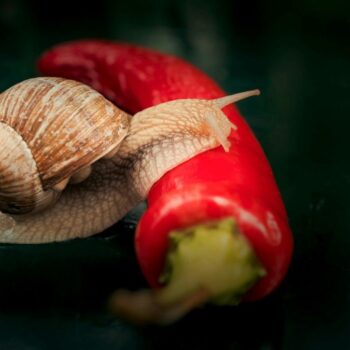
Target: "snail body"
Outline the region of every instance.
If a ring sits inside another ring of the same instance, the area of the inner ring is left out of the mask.
[[[230,144],[227,138],[235,127],[221,110],[226,105],[256,94],[256,91],[229,96],[212,100],[188,99],[171,101],[148,108],[134,115],[130,120],[124,112],[118,112],[115,118],[120,121],[115,125],[107,124],[107,130],[94,134],[95,128],[104,124],[105,113],[87,108],[86,113],[95,121],[88,122],[87,126],[92,126],[92,131],[87,137],[81,124],[69,127],[78,138],[76,145],[69,147],[71,154],[63,156],[60,152],[60,147],[66,146],[68,139],[63,142],[53,132],[49,133],[47,147],[51,146],[55,151],[46,150],[46,153],[39,149],[38,153],[27,151],[28,145],[36,145],[40,138],[34,136],[46,126],[57,125],[53,130],[57,130],[60,123],[41,121],[33,133],[22,125],[22,120],[13,121],[0,130],[0,135],[17,132],[21,128],[26,131],[24,136],[15,140],[24,150],[26,156],[29,152],[35,161],[35,166],[28,161],[23,170],[27,175],[27,168],[34,172],[33,182],[27,181],[26,192],[22,181],[17,187],[22,190],[21,194],[46,192],[50,190],[60,191],[61,195],[54,198],[57,202],[41,211],[22,211],[23,215],[5,214],[3,208],[9,209],[3,204],[14,198],[21,204],[24,200],[33,203],[32,197],[21,196],[15,185],[10,195],[5,192],[10,187],[3,174],[13,176],[13,182],[21,177],[21,170],[12,171],[10,164],[17,166],[23,158],[18,151],[11,159],[10,150],[16,146],[8,147],[7,153],[0,152],[0,202],[2,206],[0,214],[0,242],[13,243],[39,243],[57,241],[89,236],[98,233],[117,222],[131,209],[146,197],[153,184],[169,170],[198,154],[221,145],[228,151]],[[85,135],[87,139],[98,139],[97,156],[91,154],[92,150],[82,150],[85,138],[78,139]],[[61,123],[66,124],[76,118],[86,110],[82,106],[73,119],[68,112]],[[66,81],[55,78],[39,78],[54,84],[65,85]],[[52,198],[38,195],[39,203],[47,204]],[[70,186],[62,191],[69,179],[80,183]],[[57,163],[50,158],[60,154],[62,164]],[[46,161],[38,164],[39,155],[48,155]],[[45,103],[41,109],[60,108],[61,104],[55,107],[53,102],[48,108]],[[112,144],[104,143],[106,135],[111,135]],[[76,99],[75,94],[66,100],[67,105]],[[43,186],[36,192],[29,190],[39,184]],[[22,98],[17,92],[15,97],[19,102]],[[7,107],[3,109],[10,115],[11,108]],[[80,102],[84,103],[87,99],[81,98]],[[130,128],[126,134],[127,122]],[[2,94],[0,104],[4,103]],[[0,106],[0,117],[3,112]]]
[[[0,157],[0,211],[15,214],[23,214],[38,211],[55,202],[70,179],[75,182],[83,180],[89,173],[90,165],[97,160],[116,149],[127,133],[129,121],[128,115],[119,109],[97,92],[86,85],[72,80],[57,78],[47,78],[43,77],[26,80],[8,89],[0,95],[0,138],[1,142]]]

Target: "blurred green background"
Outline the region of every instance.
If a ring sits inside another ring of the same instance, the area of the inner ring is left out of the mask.
[[[263,91],[261,97],[238,105],[265,149],[273,168],[288,211],[295,239],[295,254],[287,279],[276,293],[261,302],[230,308],[206,307],[193,313],[175,325],[165,328],[137,328],[113,317],[105,311],[106,297],[118,287],[139,288],[146,285],[138,269],[132,246],[133,231],[142,206],[105,233],[89,239],[36,246],[0,245],[0,349],[286,349],[350,349],[350,247],[349,202],[350,172],[349,161],[350,11],[349,2],[337,0],[330,1],[304,0],[284,3],[270,0],[255,1],[143,0],[114,1],[100,0],[96,2],[65,0],[59,2],[6,0],[0,2],[0,89],[4,90],[16,82],[37,75],[35,64],[37,58],[44,50],[59,42],[81,38],[102,38],[129,41],[183,57],[207,72],[230,93],[257,87]]]

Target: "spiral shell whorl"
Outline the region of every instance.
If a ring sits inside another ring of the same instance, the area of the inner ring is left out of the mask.
[[[115,149],[127,134],[129,123],[129,116],[119,109],[97,92],[88,86],[78,82],[60,78],[43,77],[26,80],[17,84],[0,94],[0,123],[1,127],[0,136],[1,147],[0,154],[0,210],[12,213],[26,213],[42,207],[55,199],[58,195],[57,191],[51,189],[57,184],[67,182],[70,177],[93,163]]]
[[[0,122],[0,138],[1,142],[0,155],[0,211],[15,214],[23,214],[37,210],[48,202],[53,201],[59,195],[52,191],[43,191],[36,165],[29,148],[18,133],[6,124]]]

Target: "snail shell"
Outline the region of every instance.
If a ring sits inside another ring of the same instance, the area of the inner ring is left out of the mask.
[[[129,116],[119,109],[97,92],[86,85],[67,79],[42,77],[26,80],[8,89],[0,95],[0,211],[15,214],[21,214],[37,211],[56,201],[60,193],[70,178],[75,182],[79,182],[89,175],[91,164],[97,160],[114,152],[127,133],[129,122]]]

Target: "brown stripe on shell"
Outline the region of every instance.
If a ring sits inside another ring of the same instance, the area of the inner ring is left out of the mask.
[[[14,129],[7,125],[0,122],[0,138],[1,142],[0,155],[0,210],[4,212],[15,214],[22,214],[34,211],[42,206],[47,202],[51,202],[57,195],[51,191],[43,191],[36,165],[30,150],[19,134]]]
[[[80,169],[92,163],[106,154],[116,147],[126,135],[128,129],[129,119],[128,115],[120,110],[98,93],[86,85],[70,80],[58,78],[47,78],[43,77],[26,80],[10,88],[0,95],[0,121],[9,125],[20,134],[29,147],[36,163],[44,189],[48,188],[64,179],[69,177]]]

